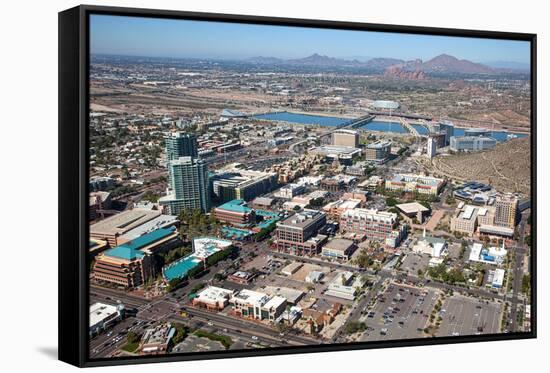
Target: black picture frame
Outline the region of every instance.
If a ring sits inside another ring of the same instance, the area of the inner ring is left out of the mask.
[[[59,95],[58,99],[59,127],[59,244],[58,248],[59,280],[59,335],[59,360],[81,367],[195,360],[321,352],[396,347],[536,338],[537,318],[536,275],[537,271],[536,250],[536,219],[537,196],[536,190],[537,88],[537,59],[535,34],[392,25],[334,21],[267,17],[144,9],[82,5],[59,13]],[[87,253],[89,232],[88,221],[88,171],[89,67],[89,18],[90,14],[97,14],[240,23],[386,32],[529,41],[531,46],[531,164],[532,254],[530,258],[532,298],[531,309],[531,331],[504,334],[408,339],[383,342],[361,342],[350,344],[332,344],[311,346],[271,348],[225,352],[208,352],[126,358],[88,359],[88,269],[90,264]]]

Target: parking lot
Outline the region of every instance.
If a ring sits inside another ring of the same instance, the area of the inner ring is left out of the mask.
[[[401,285],[390,284],[386,291],[380,295],[373,309],[360,319],[367,324],[368,330],[360,337],[360,341],[387,340],[426,337],[423,330],[427,325],[428,318],[437,300],[438,296],[435,290],[431,290]]]
[[[418,270],[425,272],[428,268],[430,257],[429,255],[424,255],[411,252],[406,254],[406,256],[403,260],[400,269],[403,270],[408,271],[408,273],[415,275],[418,273]]]
[[[442,318],[442,322],[436,336],[448,336],[469,335],[498,333],[500,329],[500,317],[502,306],[500,303],[484,301],[459,295],[455,295],[444,300],[440,314]]]
[[[174,347],[171,352],[174,353],[197,352],[212,351],[222,351],[226,349],[220,342],[216,341],[212,341],[206,338],[200,338],[192,334],[183,341]]]

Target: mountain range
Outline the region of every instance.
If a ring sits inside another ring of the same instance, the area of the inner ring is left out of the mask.
[[[418,59],[408,61],[399,59],[389,58],[372,58],[368,60],[346,59],[331,57],[315,53],[307,57],[295,59],[284,59],[273,57],[256,57],[250,58],[246,61],[254,64],[275,65],[309,66],[328,67],[348,67],[363,68],[378,72],[385,72],[389,67],[393,71],[412,72],[430,74],[495,74],[507,72],[519,72],[518,69],[508,67],[493,67],[463,59],[459,59],[453,56],[446,54],[439,55],[429,60],[425,61]]]

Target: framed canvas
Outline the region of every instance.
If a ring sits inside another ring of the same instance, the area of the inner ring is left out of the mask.
[[[535,338],[536,326],[536,35],[514,33],[92,6],[80,6],[59,13],[59,359],[81,367],[126,364]]]

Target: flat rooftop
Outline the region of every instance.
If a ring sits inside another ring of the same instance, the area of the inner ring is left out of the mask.
[[[116,235],[120,235],[129,231],[161,215],[160,211],[136,209],[125,211],[101,221],[90,226],[90,234]]]
[[[407,214],[415,214],[419,212],[428,212],[430,209],[427,208],[421,204],[417,202],[412,202],[408,203],[398,204],[395,206],[404,213]]]
[[[120,245],[106,251],[105,250],[105,255],[122,259],[131,260],[144,257],[145,253],[141,250],[157,242],[174,235],[175,231],[175,227],[171,227],[169,228],[161,228]]]
[[[289,217],[282,221],[276,224],[279,226],[288,226],[295,227],[304,228],[308,226],[315,220],[325,215],[323,212],[315,210],[305,209],[305,210]]]
[[[223,301],[229,299],[232,294],[233,296],[233,290],[226,289],[213,286],[208,286],[208,287],[199,292],[196,299],[207,302],[214,302]]]
[[[344,252],[350,248],[354,245],[354,242],[350,240],[341,238],[334,238],[326,244],[324,245],[324,249],[325,248],[336,251]]]
[[[273,296],[268,302],[263,305],[264,308],[269,309],[274,309],[278,308],[284,304],[285,302],[286,304],[286,300],[284,297],[278,296]]]
[[[415,182],[422,185],[426,185],[436,187],[445,181],[442,179],[429,176],[418,175],[412,174],[395,174],[391,181],[394,182]]]
[[[356,220],[361,220],[380,221],[393,224],[397,218],[397,214],[383,211],[379,211],[375,209],[367,209],[357,208],[355,209],[346,210],[342,215],[342,217],[352,218]]]
[[[372,149],[379,149],[392,146],[391,145],[391,143],[389,141],[380,140],[376,141],[367,145],[367,148]]]
[[[221,205],[216,208],[218,210],[224,210],[239,213],[248,213],[252,211],[252,209],[247,206],[245,200],[236,199],[225,203]]]
[[[255,305],[264,305],[269,299],[268,295],[267,294],[254,291],[246,289],[242,289],[237,293],[233,295],[233,298]]]
[[[177,224],[179,221],[177,216],[173,215],[167,215],[163,214],[129,231],[122,235],[120,239],[127,240],[132,240],[137,238],[145,234],[150,233],[161,228],[166,228],[173,225]]]
[[[116,306],[106,304],[102,303],[95,303],[90,306],[89,326],[91,327],[101,322],[109,317],[114,314],[118,312],[118,310]]]
[[[313,151],[314,153],[326,155],[351,155],[356,154],[362,151],[358,148],[346,146],[334,145],[324,145],[314,148]]]

